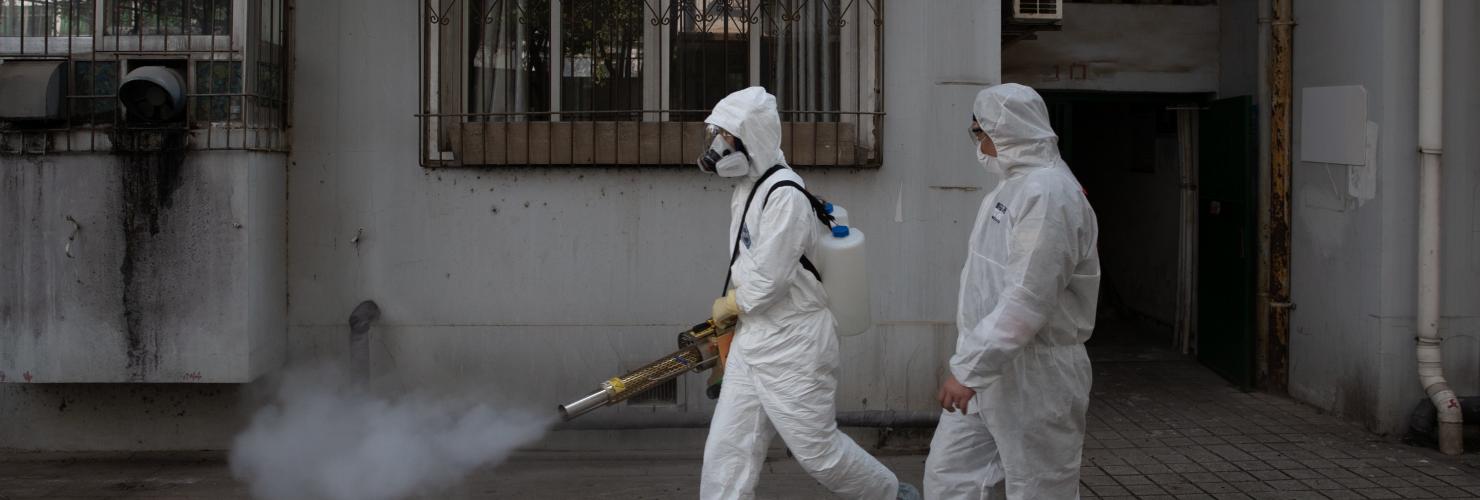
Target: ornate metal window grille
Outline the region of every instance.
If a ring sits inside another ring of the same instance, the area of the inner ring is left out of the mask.
[[[284,151],[288,146],[285,130],[287,123],[288,0],[0,0],[0,61],[64,60],[64,120],[19,122],[0,120],[0,154],[36,154],[165,148],[182,142],[189,149],[234,149]],[[130,70],[143,65],[162,65],[179,72],[185,83],[185,119],[165,125],[129,124],[117,97],[118,86]]]
[[[783,122],[783,145],[789,162],[798,165],[878,165],[883,105],[883,0],[423,0],[418,23],[421,27],[421,157],[423,166],[496,165],[668,165],[690,163],[704,146],[702,120],[721,97],[746,86],[761,85],[777,96]]]

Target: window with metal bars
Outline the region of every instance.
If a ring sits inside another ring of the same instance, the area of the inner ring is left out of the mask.
[[[129,147],[150,143],[150,139],[124,136],[180,131],[186,134],[189,149],[240,149],[286,151],[288,18],[287,0],[0,0],[0,61],[19,65],[43,61],[62,61],[63,87],[63,116],[49,120],[8,120],[0,116],[0,153],[25,154],[78,151],[110,151],[122,146],[118,139],[127,138]],[[166,66],[180,74],[185,102],[183,118],[167,124],[130,124],[118,99],[118,89],[130,71],[146,65]]]
[[[1016,0],[1018,3],[1018,12],[1021,14],[1036,14],[1047,15],[1058,14],[1060,9],[1060,0]]]
[[[719,98],[747,86],[760,85],[777,96],[783,122],[783,144],[789,163],[800,165],[876,165],[881,157],[883,0],[425,0],[418,22],[422,27],[421,145],[423,166],[494,165],[671,165],[691,162],[703,147],[703,119]]]

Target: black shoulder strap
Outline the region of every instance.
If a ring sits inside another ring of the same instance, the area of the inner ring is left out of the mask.
[[[763,210],[768,203],[771,193],[782,187],[792,187],[800,191],[807,199],[812,208],[814,213],[825,226],[829,227],[833,225],[834,219],[832,215],[826,212],[825,203],[816,197],[796,182],[791,180],[783,180],[773,185],[768,191],[763,201]],[[820,282],[823,281],[819,271],[805,255],[801,255],[800,262],[803,268],[808,271]]]
[[[730,269],[738,258],[741,235],[740,231],[745,228],[745,221],[752,201],[759,186],[775,173],[788,167],[782,164],[778,164],[771,167],[758,178],[752,186],[747,196],[746,201],[740,219],[732,250],[732,257],[727,268],[727,273],[724,285],[721,292],[721,296],[728,292],[732,276]]]
[[[768,203],[771,193],[782,187],[792,187],[802,192],[813,209],[814,213],[823,224],[829,227],[833,226],[834,220],[833,216],[826,211],[826,203],[812,194],[796,182],[791,180],[784,180],[776,183],[769,189],[763,202],[763,210]]]

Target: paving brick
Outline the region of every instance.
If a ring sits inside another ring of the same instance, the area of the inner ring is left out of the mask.
[[[1143,485],[1129,485],[1125,487],[1133,494],[1139,497],[1143,497],[1150,495],[1163,495],[1168,493],[1159,486],[1152,484],[1145,484]]]
[[[1123,487],[1116,485],[1105,485],[1101,486],[1091,486],[1090,489],[1096,494],[1103,498],[1115,496],[1129,496],[1130,492]]]
[[[1169,494],[1179,497],[1184,497],[1190,495],[1199,494],[1203,493],[1201,489],[1194,485],[1189,483],[1174,483],[1170,484],[1163,484],[1159,485]]]
[[[1303,491],[1312,489],[1308,485],[1298,480],[1288,479],[1283,480],[1270,480],[1266,482],[1270,487],[1278,491]]]
[[[1353,490],[1369,499],[1397,499],[1402,497],[1390,490],[1383,488],[1367,488]]]
[[[1144,474],[1165,474],[1173,472],[1168,466],[1157,463],[1152,463],[1150,464],[1143,464],[1134,466],[1136,470]]]
[[[1254,481],[1257,479],[1248,473],[1240,471],[1235,471],[1231,472],[1222,472],[1216,473],[1221,480],[1228,482],[1250,481]]]
[[[1407,479],[1395,476],[1372,477],[1370,480],[1379,486],[1387,488],[1395,488],[1414,487],[1416,485]]]
[[[1128,475],[1124,476],[1114,476],[1117,482],[1123,486],[1142,485],[1152,484],[1149,478],[1143,475]]]
[[[1247,472],[1271,470],[1274,468],[1261,460],[1252,460],[1250,461],[1244,461],[1234,462],[1234,465]]]
[[[1219,477],[1215,473],[1207,472],[1199,472],[1195,473],[1188,473],[1182,474],[1184,478],[1193,483],[1216,482],[1221,481]]]
[[[1237,493],[1238,491],[1235,487],[1225,482],[1199,482],[1194,484],[1205,492],[1216,495],[1222,493]]]
[[[1212,472],[1232,472],[1241,470],[1238,467],[1229,462],[1207,462],[1202,464],[1205,469]]]
[[[1436,478],[1415,472],[1410,472],[1400,476],[1414,485],[1427,488],[1436,487],[1450,487],[1446,483]]]
[[[1177,464],[1169,464],[1168,468],[1175,472],[1179,473],[1202,472],[1206,472],[1206,469],[1195,463],[1179,463]]]
[[[1412,499],[1417,498],[1435,498],[1431,492],[1418,487],[1397,487],[1389,489],[1392,491],[1400,498]]]
[[[1470,493],[1460,488],[1449,486],[1436,486],[1432,487],[1425,487],[1423,488],[1435,496],[1441,498],[1474,498]]]
[[[1341,483],[1328,479],[1322,478],[1317,479],[1305,479],[1301,481],[1312,489],[1319,490],[1332,490],[1345,489]]]
[[[1262,470],[1258,471],[1249,471],[1249,473],[1257,479],[1263,481],[1272,481],[1289,479],[1290,477],[1281,471],[1275,470]]]
[[[1463,475],[1455,475],[1451,476],[1440,476],[1437,478],[1453,486],[1465,487],[1468,486],[1480,486],[1480,479],[1473,476]]]
[[[1274,489],[1265,483],[1260,481],[1248,481],[1244,482],[1230,482],[1230,484],[1240,491],[1251,494],[1266,493],[1275,491]]]
[[[1226,493],[1222,493],[1214,494],[1213,497],[1217,500],[1244,500],[1254,498],[1241,492],[1228,492]]]
[[[1149,474],[1145,476],[1153,483],[1161,485],[1179,483],[1187,483],[1188,481],[1180,475],[1168,472],[1163,474]]]

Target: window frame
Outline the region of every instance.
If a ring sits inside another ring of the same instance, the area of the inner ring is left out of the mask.
[[[568,120],[562,115],[592,112],[564,109],[562,98],[564,76],[562,0],[549,0],[547,81],[543,83],[549,103],[547,111],[515,113],[479,113],[471,109],[467,78],[460,72],[449,76],[445,61],[477,50],[478,41],[457,23],[481,21],[486,13],[473,13],[470,1],[423,0],[419,20],[420,114],[420,163],[425,167],[509,165],[669,165],[689,163],[701,148],[703,123],[670,121],[671,113],[697,111],[671,109],[675,94],[672,59],[676,49],[669,26],[677,17],[677,6],[687,0],[640,0],[644,14],[642,62],[642,109],[613,112],[641,116],[633,120]],[[810,110],[783,110],[783,145],[790,163],[801,165],[876,167],[882,162],[884,98],[883,0],[836,0],[841,13],[824,19],[838,32],[838,81],[857,85],[838,84],[836,109]],[[762,85],[763,40],[768,36],[763,8],[779,0],[742,0],[747,7],[747,71],[748,85]],[[470,118],[481,115],[540,115],[549,121],[478,123]],[[600,146],[636,149],[636,160],[618,151],[600,159]],[[842,115],[834,121],[791,120],[789,115]],[[461,81],[455,97],[443,96],[444,79]],[[800,0],[785,29],[791,30],[808,0]],[[858,23],[854,29],[838,29],[850,23]],[[568,147],[573,150],[564,155],[559,149]]]
[[[20,34],[0,36],[0,60],[66,60],[66,121],[13,127],[0,122],[0,154],[107,151],[158,142],[149,136],[117,142],[116,130],[156,135],[186,130],[190,149],[280,151],[288,150],[287,130],[291,125],[291,86],[292,0],[185,0],[179,3],[180,15],[188,17],[192,6],[202,5],[208,10],[222,6],[230,16],[220,34],[184,34],[172,32],[127,34],[110,29],[124,7],[120,0],[91,0],[91,29],[83,30],[74,23],[71,30],[39,36],[26,35],[24,24]],[[99,99],[112,99],[114,89],[83,91],[97,82],[78,82],[80,64],[93,68],[114,64],[113,86],[119,84],[129,69],[139,64],[174,64],[184,80],[187,108],[183,124],[149,125],[124,124],[121,108],[110,105],[111,112],[92,112],[90,104],[78,109],[77,105]],[[227,63],[227,76],[218,82],[213,75],[201,82],[200,74],[214,75],[210,65]],[[75,0],[38,0],[48,8],[71,6]],[[153,2],[156,17],[176,15]],[[224,108],[226,115],[213,113]]]

